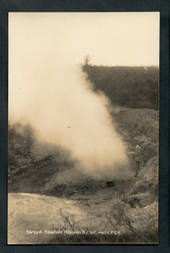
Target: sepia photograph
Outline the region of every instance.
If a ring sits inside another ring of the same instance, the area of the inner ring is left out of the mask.
[[[158,244],[159,240],[158,208],[159,202],[159,98],[159,29],[160,21],[159,12],[8,12],[8,214],[7,243],[12,245],[19,244],[98,244]]]

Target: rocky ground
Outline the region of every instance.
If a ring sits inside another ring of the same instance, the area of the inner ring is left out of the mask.
[[[119,108],[112,110],[113,119],[117,130],[126,144],[129,158],[129,165],[132,171],[132,175],[127,179],[106,181],[104,180],[94,180],[79,173],[77,181],[61,181],[61,173],[65,173],[69,175],[72,171],[72,164],[57,164],[56,160],[53,160],[50,155],[35,162],[30,157],[30,167],[21,165],[22,170],[15,167],[9,174],[9,189],[8,208],[9,212],[8,229],[8,243],[13,244],[17,243],[21,244],[72,243],[123,243],[127,244],[132,243],[138,244],[147,243],[152,244],[158,243],[158,112],[151,109],[138,109]],[[139,173],[135,178],[135,173],[136,165],[134,155],[136,145],[140,145],[141,149],[140,154],[140,168]]]

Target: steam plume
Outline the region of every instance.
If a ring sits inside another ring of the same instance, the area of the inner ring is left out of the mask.
[[[76,166],[84,173],[98,178],[105,177],[115,177],[120,176],[126,172],[123,167],[127,162],[126,151],[125,146],[120,137],[116,132],[106,106],[108,102],[104,95],[98,94],[92,91],[91,86],[87,81],[79,66],[67,65],[59,65],[48,67],[48,71],[45,71],[41,68],[35,70],[28,78],[24,80],[24,85],[20,82],[15,82],[15,85],[11,85],[9,91],[9,122],[16,121],[31,124],[38,134],[38,137],[47,142],[59,145],[70,150],[73,158],[77,161]]]

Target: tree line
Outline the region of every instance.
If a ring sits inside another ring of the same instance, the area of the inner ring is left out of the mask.
[[[88,61],[84,61],[86,62],[82,65],[82,70],[87,74],[87,78],[92,84],[94,91],[101,91],[105,93],[105,94],[110,100],[113,105],[123,106],[133,108],[148,108],[158,110],[159,105],[158,103],[159,81],[159,70],[157,66],[143,67],[109,66],[99,66],[91,65]]]

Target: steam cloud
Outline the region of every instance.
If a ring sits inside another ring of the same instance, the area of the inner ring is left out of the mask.
[[[108,102],[104,95],[93,92],[91,88],[91,84],[86,80],[85,76],[81,71],[79,66],[72,65],[68,66],[61,64],[62,65],[50,66],[46,71],[40,67],[34,71],[30,72],[24,80],[24,86],[22,82],[15,82],[12,86],[12,79],[9,89],[9,122],[17,122],[28,123],[36,130],[38,137],[47,142],[59,145],[70,150],[73,158],[76,162],[76,168],[87,175],[98,178],[109,177],[118,177],[126,174],[126,169],[124,168],[127,164],[126,150],[125,146],[120,137],[116,132],[114,126],[107,108]]]

